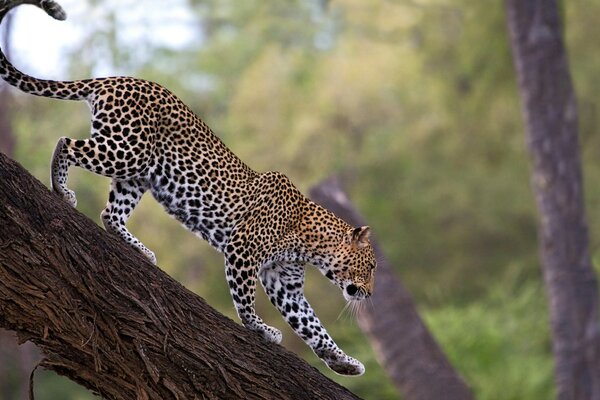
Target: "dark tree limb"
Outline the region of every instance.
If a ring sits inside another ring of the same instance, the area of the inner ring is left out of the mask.
[[[419,316],[411,296],[394,274],[390,265],[376,241],[371,239],[378,261],[372,302],[361,310],[358,317],[359,326],[369,337],[383,366],[406,400],[423,400],[434,399],[457,400],[473,399],[472,393],[461,377],[453,368]],[[324,181],[312,188],[310,195],[313,200],[355,226],[365,225],[364,219],[351,203],[336,177]]]
[[[508,24],[527,130],[527,140],[533,161],[532,182],[541,219],[539,226],[540,253],[550,310],[555,360],[555,374],[558,399],[600,399],[600,329],[597,280],[591,262],[589,251],[589,236],[585,215],[580,154],[578,136],[576,100],[561,32],[558,7],[555,0],[506,0]]]
[[[44,356],[41,366],[66,376],[108,399],[357,399],[352,393],[325,377],[283,347],[262,342],[260,336],[223,316],[118,239],[112,236],[53,194],[15,162],[0,153],[0,327],[16,331],[21,341],[29,340],[38,345]]]

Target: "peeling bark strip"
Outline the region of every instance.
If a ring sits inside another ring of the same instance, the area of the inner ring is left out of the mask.
[[[419,316],[411,296],[394,274],[379,245],[371,238],[378,262],[374,291],[371,299],[359,314],[358,322],[362,330],[367,334],[374,346],[382,364],[396,386],[407,400],[428,400],[433,399],[456,400],[466,400],[473,399],[472,393],[459,374],[455,371]],[[311,189],[310,195],[313,200],[355,226],[364,226],[364,219],[353,206],[336,178],[329,178]]]
[[[261,341],[260,336],[224,317],[121,241],[107,233],[56,196],[15,162],[0,153],[0,326],[17,332],[22,341],[30,340],[39,346],[45,357],[40,365],[67,377],[108,399],[269,399],[358,399],[352,393],[327,378],[282,347]]]
[[[598,300],[597,281],[590,259],[588,230],[585,217],[582,176],[578,135],[576,101],[563,42],[556,0],[506,0],[507,18],[527,129],[527,140],[533,161],[532,182],[541,219],[539,229],[540,252],[547,294],[549,298],[555,360],[555,374],[558,399],[600,399],[600,323],[598,313]]]

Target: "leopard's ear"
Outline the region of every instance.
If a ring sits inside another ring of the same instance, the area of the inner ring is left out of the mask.
[[[369,246],[369,241],[368,241],[371,231],[369,226],[362,226],[355,228],[352,232],[352,244],[358,246],[356,247],[363,248]]]

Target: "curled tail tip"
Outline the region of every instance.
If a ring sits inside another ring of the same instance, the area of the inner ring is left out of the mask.
[[[49,15],[54,18],[58,20],[64,20],[68,17],[64,10],[59,4],[52,0],[42,0],[40,3],[40,7]]]

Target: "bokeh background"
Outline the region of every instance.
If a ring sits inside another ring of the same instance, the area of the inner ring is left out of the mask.
[[[550,399],[554,393],[548,313],[537,253],[535,204],[529,183],[529,161],[502,0],[176,0],[172,1],[62,0],[69,17],[66,22],[53,21],[35,7],[22,7],[14,14],[2,42],[15,66],[35,76],[54,79],[73,79],[112,75],[132,75],[162,83],[198,113],[237,155],[258,171],[278,170],[288,175],[302,191],[332,174],[338,174],[354,203],[366,218],[400,278],[412,294],[433,335],[479,399]],[[590,225],[592,257],[598,272],[600,249],[600,138],[598,134],[600,79],[600,1],[561,2],[564,33],[578,99],[587,213]],[[224,278],[222,256],[166,215],[148,193],[130,220],[129,229],[157,254],[159,266],[220,311],[237,321]],[[307,296],[337,343],[349,354],[366,363],[367,373],[361,378],[345,378],[334,374],[296,337],[263,295],[258,299],[258,311],[269,324],[284,330],[284,344],[330,377],[366,399],[396,399],[400,396],[377,362],[371,346],[350,314],[342,312],[343,296],[314,270],[307,277]],[[32,97],[11,90],[1,105],[10,117],[11,155],[43,182],[48,183],[49,161],[58,137],[85,138],[89,132],[89,112],[84,104]],[[110,180],[73,168],[69,185],[78,194],[78,209],[99,224]],[[0,385],[6,399],[19,398],[24,365],[36,358],[35,348],[24,349],[25,356],[13,357],[10,335],[4,332],[0,352]],[[86,390],[51,372],[36,372],[36,399],[92,399]]]

